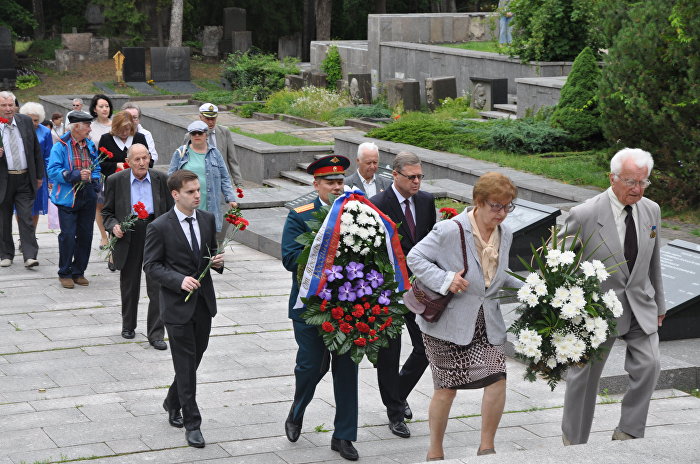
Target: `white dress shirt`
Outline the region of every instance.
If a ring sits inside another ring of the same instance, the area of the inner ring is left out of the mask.
[[[621,203],[612,190],[612,188],[608,188],[607,192],[610,199],[613,216],[620,241],[620,244],[624,247],[626,232],[626,228],[625,219],[627,214],[624,210],[624,205]],[[637,233],[637,240],[639,243],[639,228],[638,209],[636,203],[632,205],[632,213]]]
[[[148,149],[154,164],[158,161],[158,154],[156,150],[154,140],[151,132],[143,128],[140,123],[137,130],[144,135],[147,142]]]
[[[7,162],[7,169],[11,171],[16,170],[22,170],[27,169],[27,162],[22,139],[19,128],[14,117],[11,122],[12,123],[2,125],[2,133],[3,147],[5,151],[4,155]],[[15,166],[14,164],[13,154],[10,148],[10,138],[14,135],[19,154],[16,154],[19,159],[19,166]],[[10,125],[14,128],[10,129]]]
[[[399,202],[405,217],[405,212],[406,206],[404,202],[407,198],[403,197],[396,188],[392,182],[392,188]],[[415,222],[417,221],[416,217],[415,204],[414,200],[411,196],[410,198],[408,198],[411,210],[411,212]]]
[[[377,191],[376,186],[376,175],[372,176],[371,180],[367,181],[358,170],[357,172],[360,179],[363,185],[363,189],[366,195],[366,198],[370,198],[375,195],[376,195]]]
[[[185,219],[189,217],[195,218],[192,222],[193,227],[195,232],[197,242],[200,246],[199,247],[200,251],[202,249],[201,244],[201,237],[200,230],[196,215],[194,211],[191,217],[186,215],[178,209],[176,204],[174,210],[177,216],[178,220],[187,239],[190,244],[192,250],[192,239],[190,233],[190,228],[189,224]]]

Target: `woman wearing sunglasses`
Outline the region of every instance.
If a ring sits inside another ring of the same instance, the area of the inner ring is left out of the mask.
[[[171,159],[168,175],[182,169],[187,169],[197,174],[200,182],[200,192],[201,196],[199,209],[209,211],[215,215],[217,232],[221,232],[223,221],[223,214],[220,210],[222,199],[232,207],[238,205],[235,201],[236,194],[232,185],[226,164],[220,152],[214,147],[209,146],[207,139],[208,126],[202,121],[197,120],[188,125],[187,143],[176,150]]]
[[[407,263],[416,278],[432,290],[445,295],[450,291],[455,294],[437,322],[429,323],[420,317],[416,318],[423,335],[426,353],[433,375],[434,391],[429,410],[430,444],[427,457],[428,461],[444,459],[443,440],[452,403],[458,389],[484,389],[481,407],[481,439],[477,455],[495,454],[494,438],[505,405],[506,385],[505,355],[506,327],[496,296],[502,287],[520,287],[523,283],[505,272],[508,264],[512,233],[502,222],[514,208],[513,200],[517,197],[517,189],[507,176],[491,171],[480,177],[473,190],[474,206],[455,217],[464,230],[468,269],[463,278],[464,260],[461,250],[460,228],[452,221],[440,221],[425,238],[412,248],[407,257]]]

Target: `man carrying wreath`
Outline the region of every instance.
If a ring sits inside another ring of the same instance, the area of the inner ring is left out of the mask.
[[[285,422],[286,438],[295,443],[300,436],[305,408],[313,397],[316,386],[331,366],[332,371],[336,409],[331,449],[340,452],[341,457],[350,460],[357,460],[359,456],[352,443],[357,439],[358,407],[358,367],[347,352],[341,356],[331,355],[325,346],[316,326],[307,324],[301,316],[306,307],[294,308],[299,294],[297,258],[305,247],[295,240],[302,234],[311,230],[305,222],[312,219],[312,213],[331,202],[328,194],[338,195],[342,194],[345,171],[351,162],[343,156],[331,155],[314,161],[308,167],[306,171],[314,176],[314,187],[319,195],[313,202],[290,211],[284,227],[282,241],[282,258],[284,267],[292,273],[292,285],[289,302],[289,316],[293,323],[295,338],[298,345],[295,372],[296,385],[294,399],[288,416]]]
[[[105,229],[118,239],[114,247],[113,258],[115,267],[120,270],[120,289],[122,304],[122,338],[133,339],[135,335],[145,239],[147,225],[157,217],[167,212],[173,205],[173,200],[167,189],[167,175],[157,170],[149,168],[151,157],[147,147],[141,144],[133,144],[128,151],[127,162],[131,168],[115,173],[107,179],[105,191],[105,203],[102,213]],[[149,342],[155,349],[164,350],[168,347],[164,341],[164,326],[159,313],[159,285],[147,274],[146,285],[149,302],[147,321],[147,335]],[[119,222],[131,215],[135,204],[142,202],[149,218],[135,221],[133,230],[124,231]]]

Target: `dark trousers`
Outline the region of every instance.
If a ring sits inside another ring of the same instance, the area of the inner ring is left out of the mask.
[[[295,337],[298,347],[295,370],[295,377],[296,381],[294,403],[293,420],[298,421],[303,417],[305,409],[312,399],[317,385],[329,369],[329,364],[332,371],[334,394],[336,408],[333,438],[356,441],[357,437],[358,409],[358,367],[347,353],[341,356],[331,355],[326,348],[316,326],[307,325],[306,323],[294,320],[293,324]],[[332,360],[328,362],[330,355]]]
[[[57,205],[61,231],[58,237],[59,247],[59,265],[58,276],[64,278],[76,278],[84,275],[90,258],[93,230],[93,226],[95,219],[96,195],[91,185],[86,185],[76,193],[75,203],[72,207]]]
[[[183,420],[186,430],[195,430],[200,428],[201,422],[201,415],[196,402],[196,371],[207,348],[208,344],[212,318],[202,298],[198,300],[197,306],[191,320],[184,324],[165,324],[168,335],[175,374],[175,377],[169,389],[166,399],[166,405],[171,409],[182,409]]]
[[[399,366],[401,350],[401,338],[390,339],[388,347],[380,350],[376,367],[378,384],[383,404],[387,409],[387,416],[391,422],[402,421],[404,417],[404,402],[420,379],[429,364],[425,354],[425,350],[420,329],[416,323],[414,313],[407,313],[405,317],[407,328],[414,348],[399,372]]]
[[[23,174],[8,174],[5,197],[0,207],[0,259],[13,259],[15,254],[15,247],[12,235],[12,219],[13,209],[17,211],[18,226],[24,259],[36,259],[38,252],[38,246],[32,220],[33,205],[35,200],[35,194],[31,187],[29,173]]]
[[[126,261],[120,271],[120,288],[122,303],[122,330],[135,330],[137,323],[137,314],[139,301],[145,239],[146,227],[150,221],[140,220],[135,223],[133,230],[127,233],[131,234]],[[147,319],[147,336],[150,341],[163,340],[164,334],[164,326],[160,317],[159,302],[159,285],[146,274],[146,288],[149,299]]]

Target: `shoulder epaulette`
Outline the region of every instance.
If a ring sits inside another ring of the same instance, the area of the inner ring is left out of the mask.
[[[314,204],[313,202],[296,208],[293,210],[298,213],[302,213],[310,210],[314,208]]]

